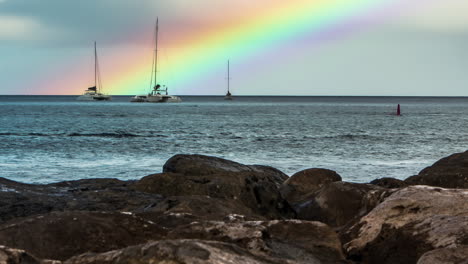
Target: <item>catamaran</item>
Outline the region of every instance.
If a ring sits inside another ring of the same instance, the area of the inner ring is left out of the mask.
[[[111,100],[111,96],[101,93],[100,90],[102,89],[102,85],[99,68],[97,53],[96,42],[94,42],[94,57],[95,67],[94,76],[95,74],[94,82],[94,86],[88,88],[81,96],[77,97],[76,101],[77,100],[82,101],[104,101]]]
[[[156,20],[155,35],[155,46],[153,62],[151,74],[151,78],[150,85],[153,89],[146,95],[137,95],[131,98],[131,102],[150,102],[154,103],[175,102],[180,102],[182,101],[180,97],[172,95],[168,95],[168,87],[165,85],[161,85],[157,83],[158,50],[158,19]]]
[[[230,92],[230,76],[229,65],[229,61],[228,59],[227,66],[227,92],[224,98],[224,100],[233,100],[233,98]]]

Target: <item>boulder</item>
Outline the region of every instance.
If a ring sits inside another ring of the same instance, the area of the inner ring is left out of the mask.
[[[26,184],[0,178],[0,223],[19,217],[25,217],[42,214],[54,211],[70,211],[75,210],[98,211],[135,211],[142,210],[149,205],[157,203],[162,200],[162,196],[138,191],[133,188],[133,182],[127,182],[114,179],[90,179],[74,181],[68,181],[45,185],[35,184]]]
[[[344,248],[350,258],[361,263],[415,263],[425,253],[431,250],[441,248],[452,248],[468,244],[468,191],[453,189],[444,189],[426,186],[412,186],[397,191],[392,194],[348,230],[342,232],[342,238]]]
[[[0,245],[4,245],[9,247],[22,249],[40,258],[64,260],[75,255],[90,251],[97,252],[103,252],[142,243],[152,239],[159,239],[165,235],[167,231],[147,220],[143,219],[127,213],[112,212],[53,212],[49,214],[20,219],[15,219],[0,226]]]
[[[468,264],[468,246],[461,246],[453,248],[447,248],[437,249],[424,253],[418,261],[417,264]]]
[[[370,184],[376,185],[385,188],[403,188],[408,186],[409,184],[404,181],[398,179],[387,177],[382,178],[376,179],[370,182]]]
[[[149,193],[160,194],[167,196],[206,196],[227,201],[231,201],[230,204],[237,203],[237,208],[243,206],[260,216],[274,219],[293,216],[293,212],[286,201],[282,198],[278,188],[279,184],[276,177],[264,173],[252,171],[241,171],[239,172],[227,172],[212,174],[197,175],[176,173],[160,173],[147,176],[138,181],[135,185],[136,190]]]
[[[229,172],[255,172],[267,174],[281,184],[283,182],[289,177],[279,170],[269,166],[257,165],[245,165],[232,161],[216,157],[201,155],[191,155],[179,154],[170,158],[163,166],[163,172],[177,173],[187,175],[196,175],[198,176],[224,173]]]
[[[166,240],[157,241],[100,254],[89,253],[74,257],[64,262],[68,264],[105,263],[230,263],[262,263],[317,264],[348,263],[344,258],[340,242],[336,233],[324,223],[293,220],[285,221],[236,221],[230,222],[210,221],[194,222],[184,227],[173,229],[168,235]]]
[[[318,221],[325,223],[333,227],[341,227],[354,220],[356,220],[365,215],[381,202],[389,194],[388,190],[374,185],[343,182],[333,182],[324,186],[311,195],[309,198],[301,203],[295,204],[293,207],[297,214],[297,218],[305,220]]]
[[[220,263],[241,264],[286,263],[268,259],[264,259],[251,254],[246,250],[232,244],[215,241],[187,240],[161,240],[117,250],[99,254],[93,253],[88,253],[68,259],[64,264],[125,264],[129,263],[136,264],[158,263],[177,264],[222,264]]]
[[[186,218],[201,220],[223,220],[229,215],[234,214],[243,215],[245,219],[256,220],[265,220],[265,218],[257,214],[251,209],[236,201],[231,199],[217,198],[206,196],[192,195],[194,196],[171,196],[166,198],[162,201],[146,208],[137,215],[155,222],[159,222],[162,216],[166,217],[169,215],[182,215]]]
[[[453,154],[438,161],[431,166],[424,169],[417,175],[408,178],[404,181],[410,185],[426,185],[447,188],[468,188],[468,151],[465,152]]]
[[[341,176],[334,171],[326,169],[316,168],[312,168],[298,172],[293,175],[283,183],[280,189],[282,195],[290,204],[294,204],[302,201],[306,199],[309,194],[319,189],[325,185],[332,182],[341,181]]]
[[[195,222],[183,227],[173,230],[168,234],[168,238],[175,239],[196,239],[214,241],[219,241],[234,244],[249,251],[250,253],[263,258],[272,258],[282,259],[296,263],[337,263],[344,262],[344,257],[341,247],[341,243],[336,233],[329,227],[323,223],[297,220],[275,220],[273,221],[216,222],[215,221],[201,222]]]
[[[58,261],[46,260],[41,260],[27,253],[26,251],[18,249],[10,248],[4,246],[0,246],[0,263],[5,264],[59,264],[62,262]]]

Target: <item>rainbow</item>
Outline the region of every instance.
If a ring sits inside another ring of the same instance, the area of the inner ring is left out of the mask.
[[[170,79],[171,92],[182,95],[201,94],[211,93],[211,91],[198,88],[194,83],[201,82],[208,76],[219,69],[229,57],[244,62],[247,66],[250,59],[268,50],[279,49],[282,45],[307,35],[317,43],[330,34],[346,34],[363,26],[359,21],[375,18],[379,19],[391,10],[399,9],[402,0],[292,0],[290,1],[268,1],[268,5],[256,5],[248,10],[233,10],[229,17],[237,18],[203,27],[199,31],[181,34],[170,25],[164,25],[164,16],[159,16],[161,41],[159,42],[162,53],[160,59],[161,77]],[[128,34],[142,45],[131,46],[112,51],[100,51],[98,43],[105,92],[115,95],[131,95],[149,92],[149,74],[151,66],[152,46],[151,40],[152,32],[144,32],[142,30]],[[92,81],[82,76],[90,76],[90,62],[81,57],[70,65],[63,66],[61,72],[54,72],[53,76],[49,75],[39,82],[38,94],[80,94]]]

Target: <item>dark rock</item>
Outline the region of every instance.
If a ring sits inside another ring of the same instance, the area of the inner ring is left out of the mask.
[[[437,248],[449,248],[468,245],[468,193],[462,190],[436,188],[425,186],[411,186],[395,192],[349,229],[342,233],[342,241],[344,241],[344,248],[350,258],[361,263],[415,263],[424,253]]]
[[[212,221],[206,222],[195,222],[191,224],[172,231],[168,234],[168,238],[177,239],[198,239],[231,243],[247,250],[254,255],[264,258],[275,257],[273,258],[282,259],[296,263],[337,263],[344,262],[344,256],[342,253],[341,244],[336,233],[331,228],[324,224],[319,222],[314,222],[294,220],[276,221],[216,222]]]
[[[154,204],[159,202],[163,199],[161,196],[137,191],[133,187],[133,182],[126,182],[113,179],[91,179],[75,181],[68,181],[45,185],[28,184],[20,183],[0,178],[0,223],[19,217],[26,217],[56,211],[76,210],[97,211],[141,211],[150,204]]]
[[[376,179],[370,182],[370,184],[371,184],[386,188],[403,188],[408,186],[409,184],[404,181],[398,179],[386,177],[382,178]]]
[[[421,256],[417,263],[418,264],[468,264],[468,246],[460,246],[453,248],[446,248],[438,249],[427,252]]]
[[[232,244],[215,241],[187,240],[164,240],[157,241],[100,254],[89,253],[74,257],[64,262],[64,264],[125,264],[129,263],[136,264],[158,263],[179,264],[218,264],[227,263],[246,264],[283,263],[280,259],[276,260],[260,258],[237,246]]]
[[[65,206],[65,199],[63,194],[55,189],[42,185],[27,184],[16,182],[2,178],[0,178],[0,223],[16,218],[46,213],[55,210],[62,210]]]
[[[90,251],[97,252],[103,252],[142,243],[152,239],[159,239],[165,235],[166,231],[147,220],[125,213],[111,212],[53,212],[53,213],[21,219],[11,221],[0,226],[0,244],[15,248],[23,249],[38,257],[42,258],[64,260],[75,255]]]
[[[147,207],[144,211],[138,213],[138,215],[154,222],[161,222],[161,218],[164,214],[164,219],[170,215],[177,216],[183,216],[182,219],[201,220],[222,220],[232,214],[236,214],[244,216],[245,219],[256,220],[265,220],[265,218],[255,213],[254,211],[240,203],[232,199],[216,198],[205,196],[192,196],[171,196],[158,203],[151,207]]]
[[[319,189],[325,185],[332,182],[341,181],[341,176],[334,171],[326,169],[316,168],[312,168],[298,172],[293,175],[282,184],[280,191],[283,196],[290,204],[294,204],[303,201],[313,192]]]
[[[353,220],[356,220],[369,212],[385,198],[390,193],[385,189],[374,185],[343,182],[334,182],[326,185],[318,190],[307,200],[299,204],[294,205],[298,218],[305,220],[320,221],[334,227],[341,227],[347,224]]]
[[[468,188],[468,151],[463,153],[457,153],[439,160],[431,166],[424,169],[417,175],[408,178],[404,181],[410,185],[426,185],[447,188]]]
[[[193,175],[174,173],[163,173],[146,176],[136,183],[135,188],[139,191],[164,195],[165,196],[207,196],[237,203],[237,209],[242,205],[246,207],[256,214],[265,217],[274,219],[293,216],[293,213],[288,204],[281,196],[278,188],[279,184],[276,177],[264,173],[249,171],[242,171],[240,172],[225,172],[217,174]]]
[[[216,157],[201,155],[191,155],[179,154],[170,158],[163,166],[163,172],[177,173],[187,175],[194,175],[198,176],[224,173],[229,172],[257,172],[267,174],[271,177],[275,178],[277,182],[282,183],[289,177],[287,175],[275,168],[269,166],[257,165],[245,165],[232,161]]]

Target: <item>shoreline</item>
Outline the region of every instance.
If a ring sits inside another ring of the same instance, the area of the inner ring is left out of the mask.
[[[298,172],[290,177],[273,167],[258,165],[246,165],[215,157],[199,155],[175,155],[164,164],[162,173],[151,174],[138,180],[124,181],[108,178],[65,181],[48,184],[26,184],[0,178],[0,252],[14,263],[21,263],[21,258],[28,258],[40,263],[52,263],[45,260],[52,259],[57,263],[105,263],[114,263],[158,261],[180,261],[177,263],[194,263],[194,258],[203,263],[223,263],[215,259],[237,259],[236,263],[310,263],[311,258],[320,263],[417,263],[429,263],[442,254],[447,259],[466,258],[468,220],[468,177],[463,176],[468,167],[463,161],[468,158],[468,152],[451,155],[422,170],[419,174],[404,180],[389,178],[376,179],[370,183],[343,182],[340,175],[328,169],[312,168]],[[142,247],[150,250],[142,256]],[[451,242],[440,245],[440,239]],[[409,244],[414,250],[408,252]]]

